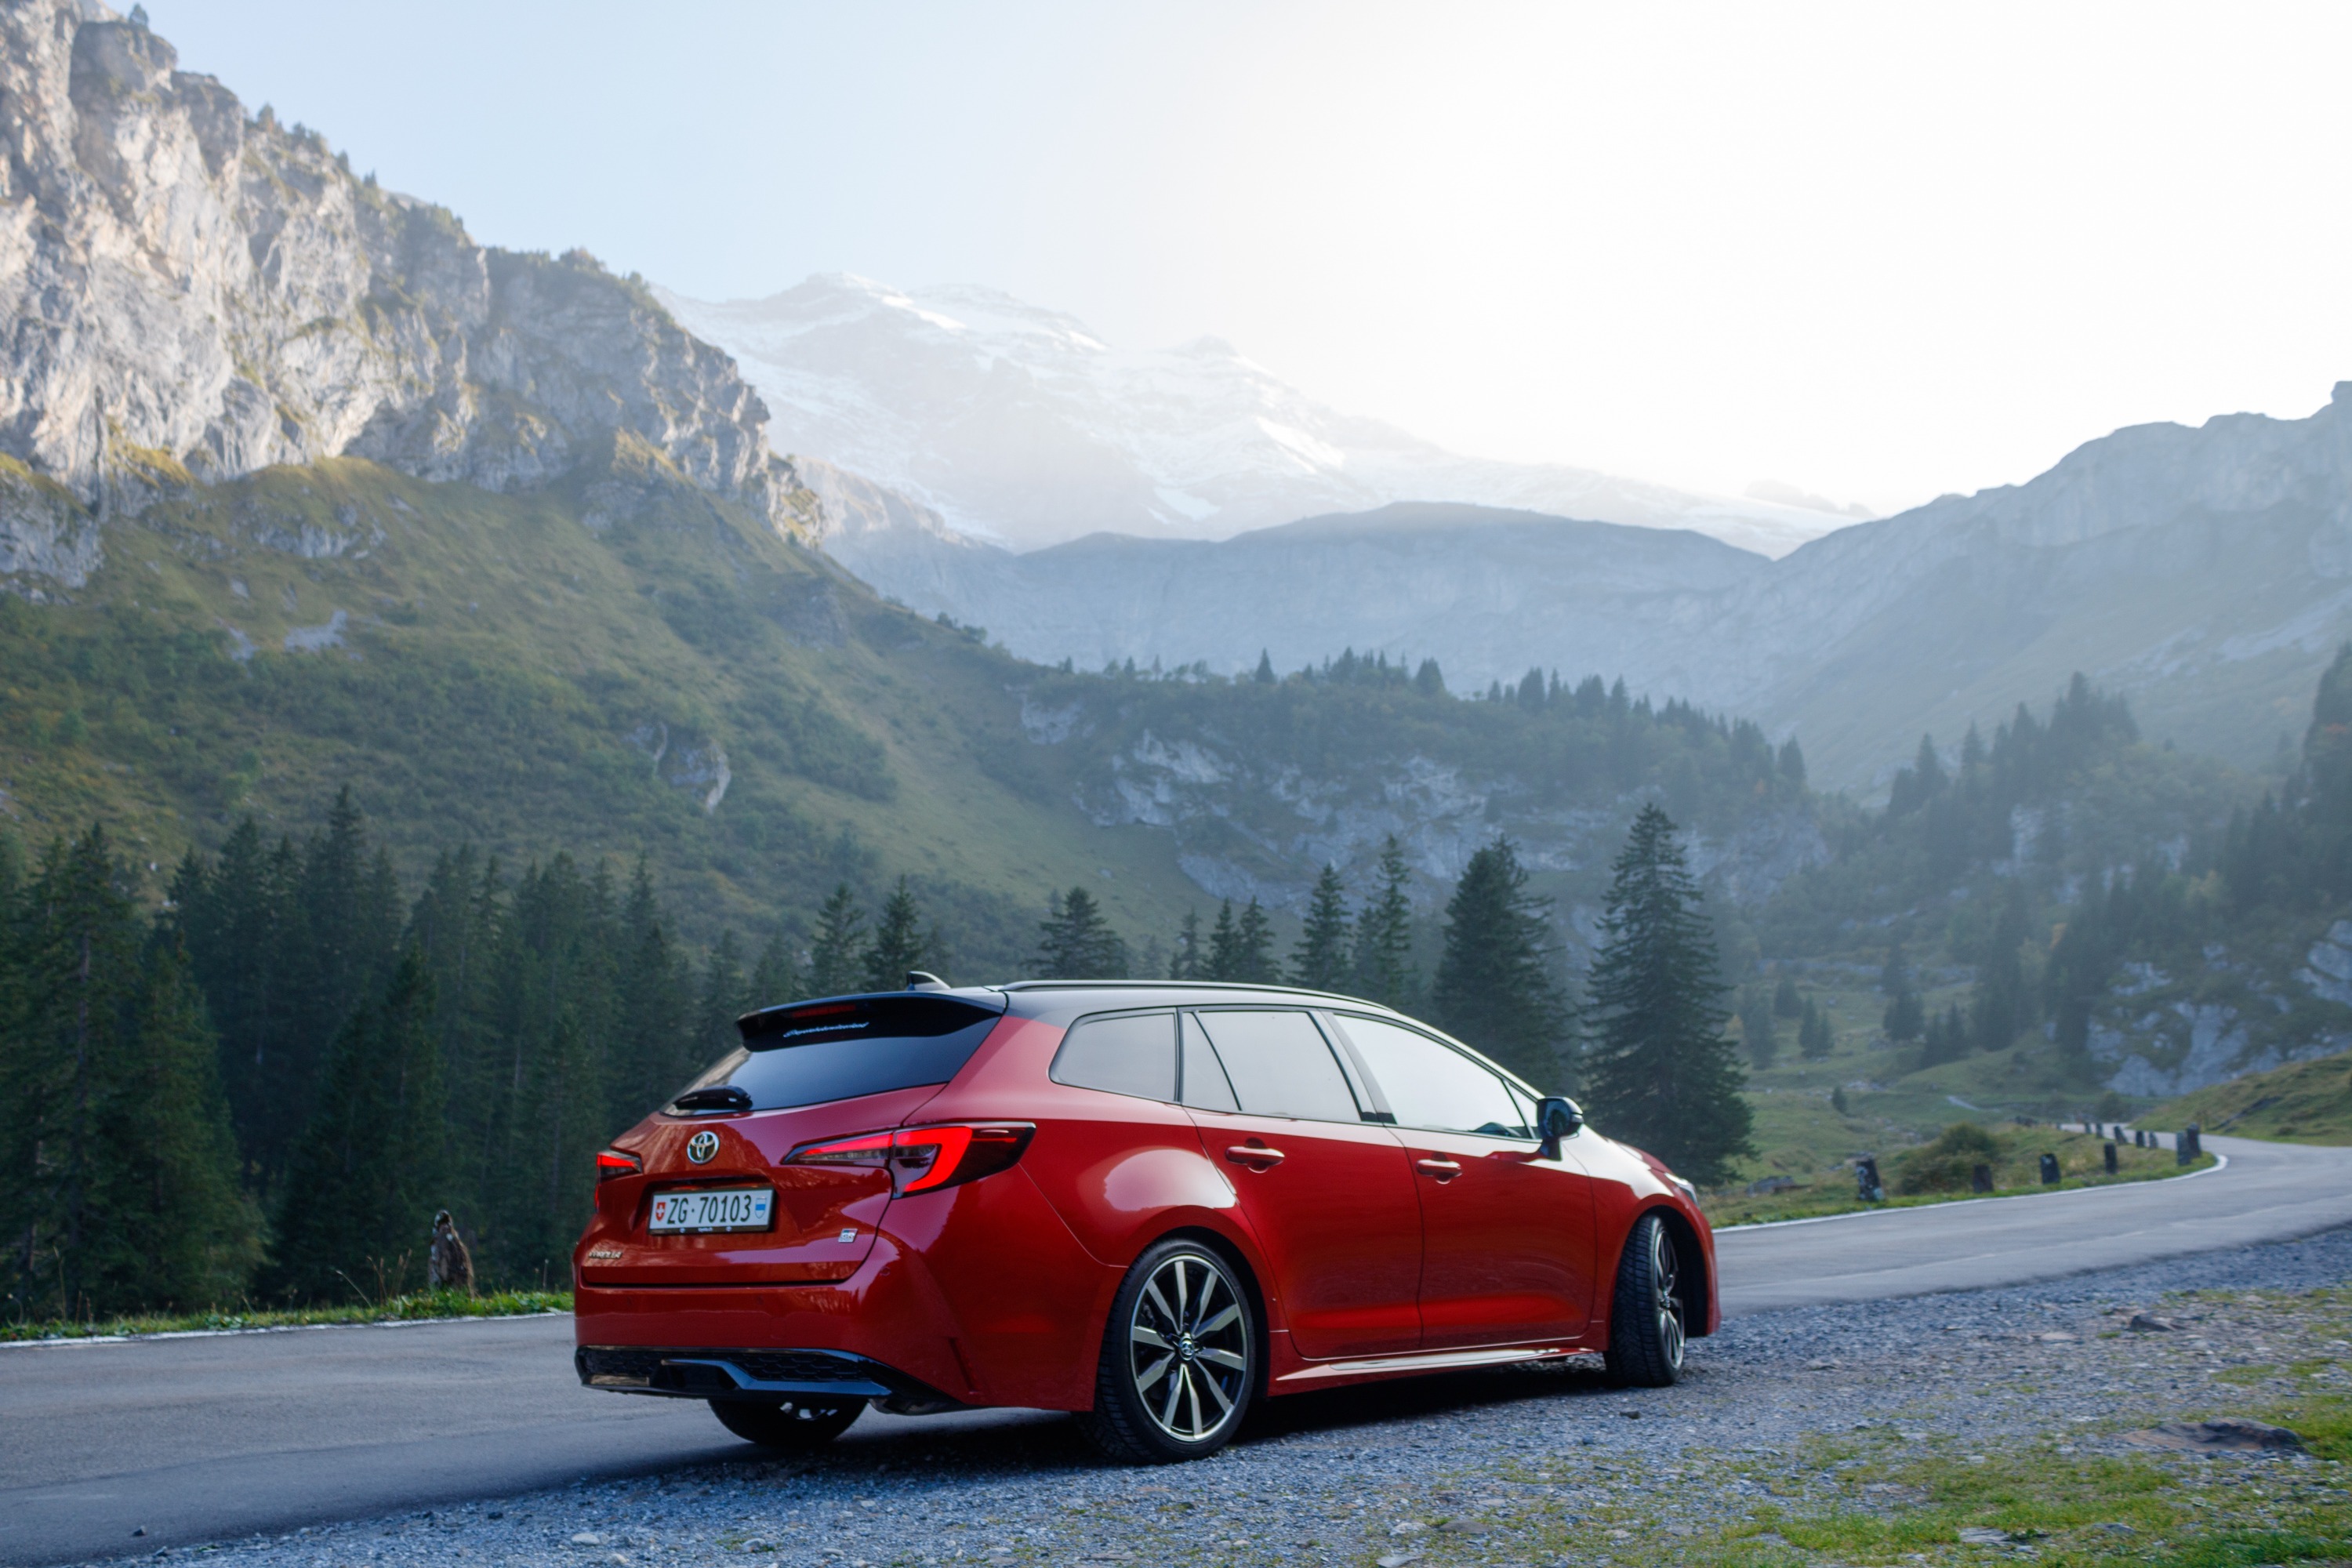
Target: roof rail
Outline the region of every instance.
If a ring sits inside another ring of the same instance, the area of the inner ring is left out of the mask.
[[[1245,992],[1326,998],[1393,1011],[1385,1005],[1350,994],[1323,991],[1305,986],[1220,981],[1128,979],[1053,979],[1013,981],[990,988],[1008,992],[1080,989],[1131,989],[1162,991]]]

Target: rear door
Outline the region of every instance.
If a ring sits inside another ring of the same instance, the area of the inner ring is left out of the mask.
[[[1534,1112],[1491,1069],[1442,1040],[1386,1020],[1346,1014],[1334,1020],[1364,1064],[1395,1121],[1423,1224],[1418,1295],[1423,1348],[1435,1350],[1565,1339],[1583,1330],[1592,1300],[1595,1221],[1591,1181],[1570,1152],[1544,1160],[1531,1124]]]
[[[1304,1010],[1234,1008],[1190,1012],[1183,1017],[1181,1092],[1212,1157],[1223,1164],[1275,1276],[1268,1283],[1299,1355],[1324,1358],[1410,1352],[1421,1339],[1417,1307],[1422,1226],[1411,1174],[1395,1135],[1367,1115],[1346,1070],[1311,1015]]]

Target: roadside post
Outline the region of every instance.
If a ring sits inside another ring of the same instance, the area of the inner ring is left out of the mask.
[[[2043,1152],[2040,1157],[2040,1171],[2041,1180],[2043,1184],[2058,1184],[2062,1178],[2061,1165],[2057,1156],[2051,1152]]]
[[[2104,1168],[2106,1174],[2115,1175],[2119,1173],[2118,1145],[2113,1142],[2108,1142],[2103,1145]]]
[[[1971,1191],[1981,1194],[1990,1194],[1995,1190],[1991,1168],[1988,1163],[1979,1163],[1973,1166],[1971,1173]]]
[[[1860,1201],[1873,1204],[1885,1201],[1885,1194],[1874,1156],[1865,1153],[1856,1157],[1854,1166],[1857,1194]]]

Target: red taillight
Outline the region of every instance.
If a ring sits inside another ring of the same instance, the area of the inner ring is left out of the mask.
[[[1002,1171],[1016,1163],[1035,1129],[1028,1124],[999,1123],[931,1126],[866,1134],[806,1145],[793,1151],[782,1163],[807,1165],[853,1165],[890,1169],[897,1192],[902,1195],[950,1187]]]
[[[618,1177],[637,1174],[643,1170],[642,1159],[635,1154],[617,1150],[608,1149],[599,1152],[595,1158],[597,1180],[601,1183]]]

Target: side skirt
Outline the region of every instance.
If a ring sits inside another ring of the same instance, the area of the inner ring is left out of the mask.
[[[1574,1346],[1512,1347],[1450,1350],[1313,1363],[1299,1370],[1271,1379],[1269,1393],[1299,1392],[1349,1381],[1551,1361],[1589,1352]]]

